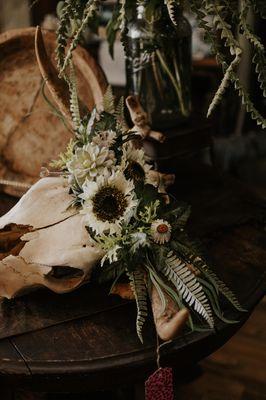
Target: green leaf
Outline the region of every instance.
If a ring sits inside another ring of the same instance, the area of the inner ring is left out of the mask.
[[[129,278],[131,287],[133,292],[135,296],[137,307],[137,313],[136,328],[139,339],[143,344],[142,330],[148,314],[147,299],[147,289],[145,281],[144,271],[139,269],[128,273]]]
[[[214,327],[214,323],[210,305],[201,285],[197,280],[193,272],[191,272],[184,262],[181,261],[176,255],[169,251],[164,267],[162,271],[167,278],[172,282],[179,292],[183,299],[187,302],[189,306],[194,308],[194,310],[206,320],[212,329]]]
[[[115,101],[112,89],[113,88],[109,85],[103,97],[103,107],[105,112],[110,114],[114,114],[115,112]]]

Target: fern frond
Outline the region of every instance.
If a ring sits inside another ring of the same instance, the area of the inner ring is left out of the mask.
[[[177,24],[175,13],[175,7],[180,4],[180,1],[176,0],[165,0],[165,2],[168,12],[169,17],[173,24],[174,25],[176,26]]]
[[[114,116],[115,114],[116,119],[123,120],[125,117],[124,113],[125,111],[125,101],[123,95],[119,100],[119,101],[115,110]]]
[[[197,256],[192,256],[191,254],[190,259],[192,264],[201,271],[203,275],[205,275],[214,286],[218,292],[220,292],[237,310],[242,312],[245,311],[241,305],[240,304],[235,295],[227,286],[207,265],[201,257]]]
[[[251,100],[249,95],[241,83],[239,78],[238,77],[235,73],[231,73],[231,81],[233,82],[234,86],[242,100],[242,103],[245,107],[247,112],[250,113],[251,118],[256,121],[257,125],[261,125],[262,129],[266,129],[266,118],[263,117],[255,107],[252,101]]]
[[[66,68],[69,64],[70,59],[72,58],[72,54],[75,49],[79,43],[82,33],[84,29],[87,25],[89,21],[89,20],[98,9],[98,0],[88,0],[83,13],[82,19],[75,33],[71,42],[68,50],[63,62],[63,64],[60,69],[59,74],[62,76]]]
[[[115,111],[114,115],[117,121],[117,127],[123,132],[127,132],[129,128],[126,121],[125,114],[125,101],[123,95],[119,100],[119,101],[115,110]]]
[[[220,11],[214,8],[213,1],[209,5],[209,0],[191,0],[190,4],[192,12],[196,15],[199,27],[204,30],[206,40],[211,44],[212,53],[216,55],[217,60],[221,65],[225,75],[228,70],[226,77],[220,86],[219,99],[217,95],[210,108],[209,111],[213,110],[220,100],[225,88],[229,85],[228,78],[229,78],[242,100],[242,102],[245,106],[246,110],[256,122],[257,124],[262,126],[262,128],[266,128],[266,120],[258,111],[255,107],[248,94],[241,83],[235,70],[234,70],[237,65],[238,61],[237,59],[228,72],[230,65],[228,65],[224,51],[219,40],[217,40],[216,29],[207,22],[207,17],[217,17]],[[238,44],[230,33],[228,33],[230,27],[224,20],[222,23],[227,31],[225,37],[222,29],[220,36],[226,39],[224,43],[234,53],[234,47]],[[260,75],[260,81],[264,77]],[[231,17],[235,19],[235,16]]]
[[[209,304],[206,296],[201,285],[197,280],[195,276],[186,265],[186,264],[179,259],[173,252],[169,252],[164,265],[162,271],[166,278],[172,282],[177,289],[184,300],[189,306],[194,308],[195,311],[205,319],[211,328],[213,328],[214,324],[211,308]]]
[[[242,51],[234,37],[231,31],[231,26],[222,18],[220,14],[221,9],[214,4],[213,9],[214,14],[213,23],[216,31],[220,32],[221,37],[224,41],[225,45],[230,49],[230,53],[235,57],[227,68],[221,83],[210,105],[207,113],[207,117],[209,117],[213,111],[215,107],[219,104],[223,96],[223,95],[231,80],[231,73],[235,71],[240,63],[241,59]]]
[[[234,324],[238,322],[238,321],[229,319],[224,316],[220,308],[218,300],[216,298],[217,296],[213,290],[211,290],[211,285],[208,285],[207,282],[199,278],[199,280],[203,288],[206,295],[207,295],[210,302],[213,310],[216,316],[222,321],[227,324]]]
[[[142,330],[148,314],[147,297],[147,289],[145,281],[144,272],[141,270],[136,270],[131,272],[127,271],[127,272],[132,290],[135,296],[137,308],[137,313],[136,328],[139,339],[143,344]]]
[[[109,85],[103,97],[103,108],[106,113],[115,114],[115,100],[112,89],[111,85]]]
[[[238,48],[238,52],[236,54],[234,59],[229,66],[226,71],[220,84],[220,85],[213,98],[207,112],[207,118],[211,115],[213,111],[221,101],[224,93],[227,88],[228,87],[231,80],[231,73],[236,69],[239,64],[240,63],[242,50]]]
[[[57,38],[56,57],[59,71],[61,70],[64,63],[65,54],[65,50],[67,43],[69,26],[71,25],[71,18],[73,15],[75,8],[76,4],[76,0],[65,0],[62,6],[60,17],[60,22],[57,31]]]
[[[80,117],[79,102],[77,91],[77,88],[75,70],[72,61],[70,61],[70,74],[68,80],[69,87],[70,93],[70,109],[74,126],[75,132],[79,128],[81,121]]]
[[[251,27],[247,23],[249,12],[250,7],[250,3],[248,0],[244,0],[244,5],[242,11],[240,15],[240,20],[239,24],[240,28],[245,37],[249,42],[252,46],[254,50],[254,56],[252,57],[252,61],[255,66],[255,70],[258,76],[258,81],[264,97],[266,97],[266,64],[265,49],[263,44],[257,35],[252,31]]]

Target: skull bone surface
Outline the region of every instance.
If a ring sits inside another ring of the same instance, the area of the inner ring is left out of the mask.
[[[83,216],[74,208],[69,207],[72,199],[67,183],[62,177],[48,177],[39,180],[20,200],[7,214],[0,218],[0,297],[11,298],[43,285],[56,293],[63,293],[73,290],[89,279],[93,268],[103,255],[101,251],[95,247],[86,229]]]

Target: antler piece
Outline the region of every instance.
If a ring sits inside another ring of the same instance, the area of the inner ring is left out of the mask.
[[[165,139],[165,135],[163,133],[151,130],[149,123],[147,114],[142,107],[139,100],[138,96],[127,96],[126,102],[134,127],[131,129],[138,134],[144,139],[149,137],[153,139],[162,143]]]
[[[65,118],[70,126],[73,126],[70,110],[69,93],[69,89],[67,83],[63,80],[58,77],[58,73],[56,69],[52,63],[48,55],[46,50],[42,33],[41,29],[39,26],[36,28],[35,41],[35,49],[37,60],[40,70],[42,76],[49,89],[52,96],[62,114]]]
[[[158,189],[159,193],[165,193],[167,188],[175,183],[175,175],[173,174],[168,174],[160,173],[159,171],[151,170],[149,172],[149,179]]]
[[[162,309],[162,304],[157,290],[153,285],[151,297],[152,308],[156,330],[159,336],[163,341],[167,341],[171,340],[175,337],[181,332],[189,317],[189,311],[185,308],[179,310],[176,304],[169,296],[165,294],[167,301],[167,305],[164,311]]]

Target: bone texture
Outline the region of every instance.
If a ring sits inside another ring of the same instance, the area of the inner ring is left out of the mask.
[[[101,258],[103,254],[92,242],[85,227],[84,216],[78,213],[76,209],[69,207],[72,198],[68,193],[68,188],[63,178],[43,178],[26,193],[12,210],[0,219],[0,259],[0,297],[11,298],[40,286],[44,286],[55,292],[64,293],[73,290],[84,282],[89,280],[92,269]],[[74,271],[64,278],[64,268]],[[11,249],[6,255],[4,247],[8,242]],[[11,246],[13,240],[14,246]]]
[[[131,119],[134,124],[133,128],[131,130],[135,133],[139,135],[144,139],[151,138],[162,143],[165,139],[165,135],[159,132],[152,130],[149,124],[147,113],[143,109],[137,96],[128,96],[126,100],[127,106],[130,113]]]

